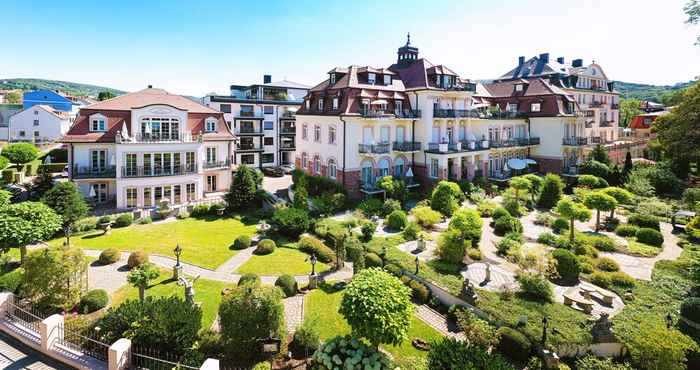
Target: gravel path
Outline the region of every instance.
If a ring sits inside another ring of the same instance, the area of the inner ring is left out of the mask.
[[[294,333],[298,327],[300,327],[303,321],[304,315],[304,295],[300,294],[294,295],[296,296],[286,298],[283,300],[287,330],[288,334]]]

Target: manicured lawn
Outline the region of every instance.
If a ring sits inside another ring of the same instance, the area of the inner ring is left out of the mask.
[[[216,318],[221,300],[221,292],[224,287],[234,287],[235,285],[222,282],[202,279],[198,279],[194,284],[195,296],[195,302],[201,303],[203,315],[202,320],[202,328],[205,329],[210,327]],[[160,278],[153,282],[151,287],[146,290],[146,296],[167,296],[176,295],[184,300],[184,287],[179,285],[172,279],[172,271],[165,269],[161,269],[161,274]],[[138,299],[138,289],[128,284],[127,284],[112,295],[110,305],[115,307],[127,300],[132,299]]]
[[[342,298],[342,291],[335,292],[325,291],[322,289],[316,289],[305,296],[305,318],[310,318],[314,317],[318,318],[317,323],[319,326],[321,338],[323,340],[339,335],[349,334],[351,330],[345,319],[338,312]],[[404,360],[409,357],[423,357],[427,356],[427,352],[417,350],[411,345],[411,340],[415,338],[420,338],[429,342],[441,338],[441,334],[414,316],[409,331],[409,339],[399,346],[381,346],[393,355],[397,361]]]
[[[310,274],[311,270],[311,263],[305,260],[310,256],[294,248],[282,247],[277,247],[274,252],[268,255],[253,255],[248,261],[238,268],[236,272],[241,274],[252,273],[259,275],[279,275],[288,274],[293,276]],[[315,269],[317,273],[328,270],[328,266],[320,262],[316,262]]]
[[[211,218],[205,219],[189,218],[170,222],[139,225],[112,229],[109,235],[103,235],[102,231],[94,231],[71,238],[71,244],[86,249],[100,249],[115,248],[122,251],[130,251],[143,250],[150,253],[173,256],[173,250],[178,243],[183,249],[181,257],[183,261],[207,268],[214,269],[234,255],[236,251],[229,249],[238,235],[244,234],[252,236],[257,228],[254,224],[246,225],[238,218]],[[48,243],[58,245],[64,242],[64,238],[57,238]]]
[[[645,257],[653,257],[659,254],[662,250],[662,248],[642,243],[638,242],[632,238],[627,238],[628,244],[626,249],[630,254],[637,255]]]

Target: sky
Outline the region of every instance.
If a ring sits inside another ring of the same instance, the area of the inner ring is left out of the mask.
[[[271,74],[273,81],[285,79],[314,86],[326,78],[326,73],[336,66],[363,65],[386,67],[395,61],[397,48],[405,43],[407,32],[422,56],[435,64],[444,64],[465,78],[484,79],[497,77],[512,69],[521,55],[529,57],[548,51],[552,59],[563,55],[567,60],[582,58],[585,64],[593,60],[600,64],[609,78],[629,82],[668,84],[691,80],[700,74],[700,46],[693,45],[700,28],[686,25],[682,8],[686,0],[511,0],[427,0],[266,1],[170,0],[71,1],[3,0],[2,19],[4,34],[0,57],[0,78],[40,78],[87,83],[133,91],[152,85],[174,93],[198,96],[211,92],[228,93],[228,85],[261,83],[264,74]]]

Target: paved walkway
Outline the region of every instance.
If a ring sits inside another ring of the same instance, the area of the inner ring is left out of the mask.
[[[296,329],[300,327],[303,321],[304,315],[304,294],[298,294],[294,296],[283,299],[284,306],[285,316],[288,334],[294,333]]]
[[[108,265],[103,265],[96,261],[92,262],[89,266],[88,275],[88,285],[89,289],[105,289],[110,295],[127,283],[127,274],[129,270],[127,263],[128,256],[123,254],[118,262]],[[89,256],[93,256],[91,253],[85,253]]]
[[[451,328],[446,317],[426,305],[417,305],[414,312],[417,318],[424,322],[445,336],[452,337],[459,339],[464,339],[463,333],[456,331],[456,328]]]
[[[503,287],[507,287],[513,291],[519,289],[519,285],[515,278],[515,273],[505,269],[500,266],[491,266],[490,280],[486,281],[486,271],[487,263],[481,262],[469,264],[467,268],[461,271],[461,275],[472,283],[474,287],[497,292],[503,291]]]
[[[0,332],[0,369],[19,369],[42,370],[58,370],[71,369],[71,367],[61,364],[30,348],[4,333]]]
[[[215,270],[217,272],[224,272],[224,273],[237,271],[236,270],[251,258],[256,248],[253,246],[243,250],[239,250],[237,254],[230,258]]]

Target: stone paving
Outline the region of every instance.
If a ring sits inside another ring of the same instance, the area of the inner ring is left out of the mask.
[[[416,305],[414,311],[417,318],[424,322],[445,336],[452,337],[463,340],[464,336],[462,332],[457,332],[455,328],[450,326],[446,317],[426,305]]]
[[[69,369],[71,368],[59,363],[28,347],[15,339],[3,333],[0,333],[0,369],[18,369],[41,370],[59,370]]]
[[[218,267],[215,271],[218,272],[232,272],[236,271],[239,267],[249,260],[253,254],[256,248],[255,246],[251,246],[251,247],[241,250],[234,256],[230,258]]]
[[[304,294],[298,294],[292,297],[284,298],[283,302],[284,306],[285,316],[288,335],[294,333],[298,327],[300,327],[303,321],[304,315]]]
[[[122,286],[127,283],[127,276],[128,270],[127,259],[123,254],[118,262],[108,265],[103,265],[96,261],[92,262],[89,266],[88,273],[88,287],[90,290],[95,289],[104,289],[107,293],[111,294],[118,290]],[[92,254],[86,253],[88,255]]]
[[[419,242],[415,240],[413,241],[409,241],[398,245],[397,248],[402,251],[418,257],[422,261],[429,261],[436,258],[435,251],[437,244],[434,240],[429,241],[425,241],[425,249],[422,251],[418,251],[417,247]]]
[[[519,285],[515,279],[515,274],[499,266],[491,266],[490,280],[486,280],[487,263],[481,262],[469,264],[467,268],[461,271],[461,275],[472,283],[474,287],[496,292],[503,291],[504,287],[506,287],[514,291],[519,289]]]

